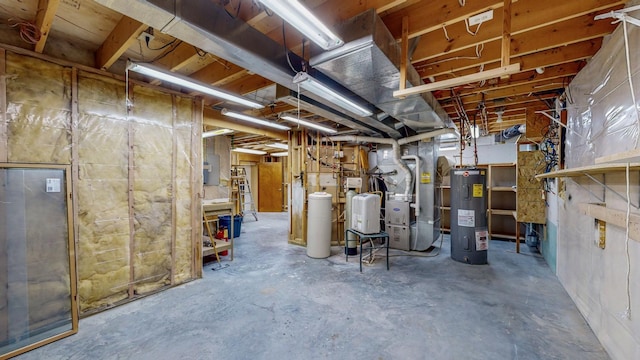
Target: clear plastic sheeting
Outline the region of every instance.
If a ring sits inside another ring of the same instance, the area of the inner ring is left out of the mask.
[[[66,177],[64,169],[6,168],[0,168],[0,265],[0,342],[0,358],[7,354],[14,354],[27,346],[74,330],[77,319],[73,312],[72,291],[71,280],[73,271],[70,265],[70,244],[67,205]]]
[[[640,123],[638,110],[640,91],[640,62],[637,55],[640,50],[640,28],[628,23],[630,59],[633,86],[636,98],[635,103],[630,90],[623,30],[620,26],[588,64],[575,78],[568,87],[567,96],[568,128],[566,141],[567,151],[566,164],[568,168],[593,164],[597,157],[613,154],[639,147]],[[611,21],[610,18],[598,21]]]
[[[577,176],[566,180],[566,192],[564,198],[558,198],[557,261],[557,276],[613,360],[637,358],[640,347],[640,294],[635,286],[640,278],[640,245],[628,237],[629,226],[617,226],[611,223],[602,224],[580,210],[595,203],[606,207],[608,212],[618,211],[623,214],[638,215],[640,211],[631,204],[637,204],[640,197],[638,171],[631,171],[628,180],[624,170],[589,176]],[[566,151],[565,166],[569,168],[594,165],[597,158],[639,148],[640,123],[637,97],[640,93],[640,60],[637,55],[640,50],[640,28],[627,23],[631,82],[628,74],[624,32],[621,24],[600,50],[570,84],[566,93],[568,118],[565,147]],[[629,15],[639,19],[640,13],[636,12]],[[612,21],[611,18],[597,21]]]
[[[82,70],[77,71],[41,60],[6,52],[9,162],[70,164],[79,171],[73,183],[74,196],[78,199],[75,208],[78,260],[78,295],[80,311],[84,313],[97,311],[152,292],[193,279],[198,275],[194,255],[199,239],[194,237],[193,227],[200,222],[194,194],[201,190],[196,185],[199,174],[201,125],[196,112],[197,103],[191,98],[131,84],[129,88],[131,108],[127,114],[125,82]],[[72,85],[75,81],[77,88],[77,122],[72,124]]]

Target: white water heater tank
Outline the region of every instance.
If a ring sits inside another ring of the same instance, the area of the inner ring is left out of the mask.
[[[376,194],[360,194],[353,197],[352,202],[352,209],[351,228],[365,234],[372,234],[380,232],[380,196]]]

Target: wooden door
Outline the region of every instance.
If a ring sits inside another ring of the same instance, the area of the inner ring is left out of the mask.
[[[282,212],[283,206],[283,177],[282,164],[278,162],[274,162],[272,163],[262,163],[258,164],[258,174],[259,178],[258,183],[258,212]]]

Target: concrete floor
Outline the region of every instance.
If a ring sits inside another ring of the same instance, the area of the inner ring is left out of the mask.
[[[309,259],[304,248],[287,244],[287,213],[260,213],[258,223],[250,217],[243,223],[241,237],[236,240],[236,256],[226,269],[212,271],[213,263],[205,265],[204,278],[81,320],[78,334],[18,357],[26,359],[392,359],[609,359],[606,353],[554,275],[540,256],[514,254],[514,243],[491,241],[489,255],[490,265],[472,266],[452,261],[449,256],[449,243],[445,239],[442,254],[434,258],[392,257],[390,271],[385,270],[383,258],[359,272],[357,257],[346,263],[341,248],[335,247],[329,259]]]

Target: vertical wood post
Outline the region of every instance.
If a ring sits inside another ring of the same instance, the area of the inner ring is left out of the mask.
[[[408,50],[409,45],[408,44],[409,20],[408,16],[404,16],[402,19],[402,35],[401,52],[400,75],[399,86],[399,90],[404,90],[406,87],[407,74],[408,58],[409,57]]]

